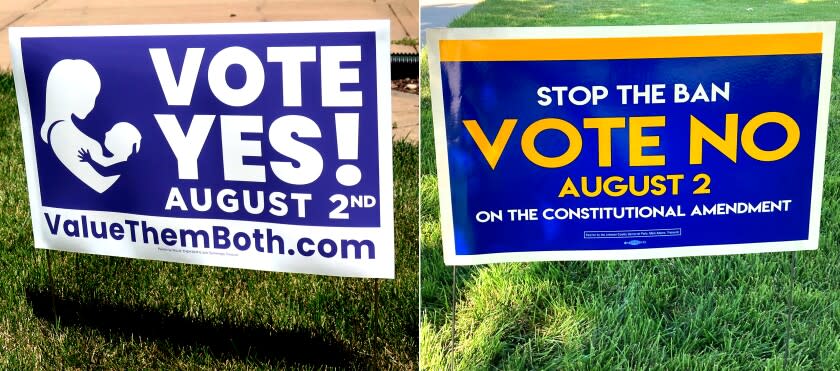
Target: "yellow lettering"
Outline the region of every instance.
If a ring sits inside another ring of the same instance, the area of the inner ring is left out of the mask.
[[[725,133],[723,137],[719,136],[698,119],[691,115],[690,118],[690,164],[695,165],[703,163],[703,141],[708,143],[728,158],[734,163],[736,163],[738,150],[737,146],[738,128],[738,114],[727,114],[725,122]]]
[[[635,176],[629,176],[630,187],[629,188],[631,194],[637,196],[643,196],[647,194],[649,190],[649,186],[650,178],[649,176],[644,176],[643,179],[644,179],[643,184],[643,188],[639,190],[636,187],[639,179]]]
[[[680,181],[685,178],[685,174],[669,174],[671,175],[666,175],[666,179],[672,181],[672,195],[678,195],[679,193],[678,189]]]
[[[661,175],[654,175],[651,180],[651,188],[652,186],[651,194],[658,196],[664,195],[667,191],[667,186],[663,182],[665,181],[665,177]]]
[[[567,179],[558,197],[564,197],[567,195],[571,195],[575,197],[580,197],[580,195],[577,190],[574,183],[571,178],[567,178]]]
[[[601,185],[602,180],[601,176],[596,176],[595,189],[594,191],[589,191],[587,185],[587,178],[588,177],[584,176],[580,178],[582,183],[581,189],[585,196],[590,197],[594,197],[598,196],[601,192],[602,188],[602,183]]]
[[[638,117],[630,117],[629,124],[629,166],[661,166],[665,165],[665,155],[642,155],[642,149],[646,147],[659,147],[659,136],[643,136],[642,129],[648,127],[665,127],[665,116],[640,116]]]
[[[522,136],[521,144],[524,155],[534,164],[545,168],[557,168],[562,167],[570,163],[576,159],[580,153],[582,148],[582,139],[580,134],[576,128],[568,122],[564,120],[555,118],[547,118],[536,121],[525,130]],[[538,152],[535,146],[535,137],[545,130],[557,130],[563,132],[567,137],[569,141],[569,146],[564,154],[554,157],[547,157]]]
[[[776,112],[766,112],[756,116],[747,123],[743,129],[741,137],[742,146],[747,154],[756,160],[766,162],[775,161],[785,157],[793,151],[798,144],[800,137],[800,133],[798,125],[794,119],[784,113]],[[760,148],[755,144],[754,137],[757,129],[767,123],[771,123],[771,121],[780,125],[785,129],[787,135],[786,140],[780,147],[774,150],[767,151]]]
[[[590,129],[592,128],[597,129],[598,140],[599,162],[600,167],[611,167],[611,135],[612,129],[621,128],[625,127],[625,118],[621,117],[606,117],[604,118],[584,118],[583,123],[584,128]]]
[[[476,120],[464,120],[463,122],[467,129],[470,135],[477,145],[479,149],[492,169],[494,169],[508,141],[517,122],[517,119],[505,119],[497,135],[492,144],[489,141],[486,135],[481,128]]]
[[[628,186],[620,183],[623,182],[623,178],[619,176],[612,176],[607,178],[604,182],[603,188],[605,193],[610,196],[617,197],[623,195],[627,190]],[[610,184],[620,182],[611,189]]]

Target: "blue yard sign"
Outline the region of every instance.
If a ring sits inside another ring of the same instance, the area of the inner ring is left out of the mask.
[[[818,244],[834,35],[834,22],[773,24],[558,28],[504,28],[431,30],[429,34],[429,64],[445,263],[455,265],[513,261],[616,259],[635,259],[816,249]]]
[[[388,21],[324,22],[11,28],[10,41],[23,137],[35,246],[47,249],[251,269],[349,276],[393,278],[394,270]]]

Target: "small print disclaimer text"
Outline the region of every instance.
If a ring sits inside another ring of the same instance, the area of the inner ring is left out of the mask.
[[[682,233],[681,228],[674,228],[670,229],[659,229],[637,230],[600,231],[584,231],[584,239],[599,239],[622,238],[640,238],[663,237],[670,237],[681,236]]]

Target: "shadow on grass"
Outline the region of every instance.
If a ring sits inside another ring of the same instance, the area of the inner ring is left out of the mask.
[[[166,314],[143,308],[133,308],[96,300],[85,302],[56,296],[53,313],[53,297],[48,289],[30,287],[26,289],[26,298],[36,316],[51,324],[58,322],[61,326],[92,328],[108,336],[132,337],[138,336],[184,348],[196,346],[209,348],[212,355],[219,358],[237,358],[251,361],[275,364],[344,367],[365,365],[370,362],[334,338],[304,330],[276,331],[261,327],[243,327],[225,323],[213,323],[206,321],[185,318],[174,314]]]

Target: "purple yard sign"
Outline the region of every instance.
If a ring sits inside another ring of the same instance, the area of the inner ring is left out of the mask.
[[[388,21],[320,22],[17,28],[9,30],[21,122],[35,242],[36,248],[239,268],[345,276],[394,278],[391,123]]]

